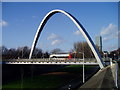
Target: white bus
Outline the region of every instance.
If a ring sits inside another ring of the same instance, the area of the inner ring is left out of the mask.
[[[50,58],[68,58],[68,59],[72,58],[72,55],[68,53],[60,53],[58,54],[52,54],[51,53]]]

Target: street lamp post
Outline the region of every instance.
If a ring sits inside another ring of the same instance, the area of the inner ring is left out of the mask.
[[[85,56],[84,58],[84,52],[82,53],[83,52],[78,52],[82,54],[83,54],[83,84],[85,82],[85,78],[84,69],[84,60]],[[75,61],[75,57],[74,55],[74,59]],[[76,53],[75,50],[74,53]]]
[[[84,69],[84,52],[82,53],[83,52],[78,52],[82,54],[83,54],[83,84],[85,82],[85,78]]]
[[[84,69],[84,51],[83,53],[83,84],[85,82],[85,78]]]
[[[75,60],[76,52],[77,51],[72,52],[75,54],[74,56],[74,60]]]

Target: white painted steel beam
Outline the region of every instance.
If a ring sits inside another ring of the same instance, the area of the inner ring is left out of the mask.
[[[51,65],[49,64],[58,65],[83,65],[83,64],[83,62],[6,62],[6,64],[40,64]],[[91,63],[87,62],[85,63],[84,64],[85,65],[100,65],[98,63],[92,62]]]
[[[62,10],[55,9],[57,10],[53,10],[46,14],[46,15],[43,19],[38,28],[35,36],[33,42],[31,49],[30,56],[29,54],[29,59],[31,59],[32,55],[37,43],[39,37],[41,32],[44,27],[46,23],[49,19],[50,17],[56,13],[62,13],[66,15],[66,16],[70,18],[80,31],[81,32],[83,36],[86,40],[92,51],[94,55],[97,60],[97,62],[98,62],[101,69],[104,68],[104,64],[102,59],[97,49],[96,48],[96,47],[93,42],[89,35],[84,28],[77,19],[70,14]]]

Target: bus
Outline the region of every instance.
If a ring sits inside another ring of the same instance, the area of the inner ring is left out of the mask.
[[[62,58],[71,59],[72,58],[72,54],[70,53],[58,53],[56,54],[52,54],[48,57],[53,58]]]

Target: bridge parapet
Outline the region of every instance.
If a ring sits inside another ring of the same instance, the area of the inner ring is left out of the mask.
[[[83,59],[79,58],[73,58],[69,59],[63,58],[38,58],[36,59],[11,59],[1,60],[4,61],[11,62],[14,61],[18,62],[17,61],[19,62],[20,61],[36,61],[34,62],[39,61],[81,61],[82,63]],[[87,58],[83,60],[86,62],[96,62],[98,61],[94,58]]]
[[[113,89],[114,90],[116,88],[117,90],[118,86],[118,64],[117,63],[113,63],[112,66],[110,65],[102,69],[101,69],[90,79],[77,90],[81,90],[83,88],[97,88],[101,89],[104,88],[108,88],[112,90]]]
[[[89,65],[98,65],[98,62],[97,61],[93,59],[94,60],[84,60],[84,61],[83,63],[83,59],[73,59],[75,58],[71,59],[66,59],[68,60],[64,59],[60,58],[62,59],[53,59],[49,58],[45,58],[43,59],[16,59],[8,60],[4,60],[3,63],[8,64],[50,64],[59,65],[57,64],[64,65],[84,65],[82,64]]]

